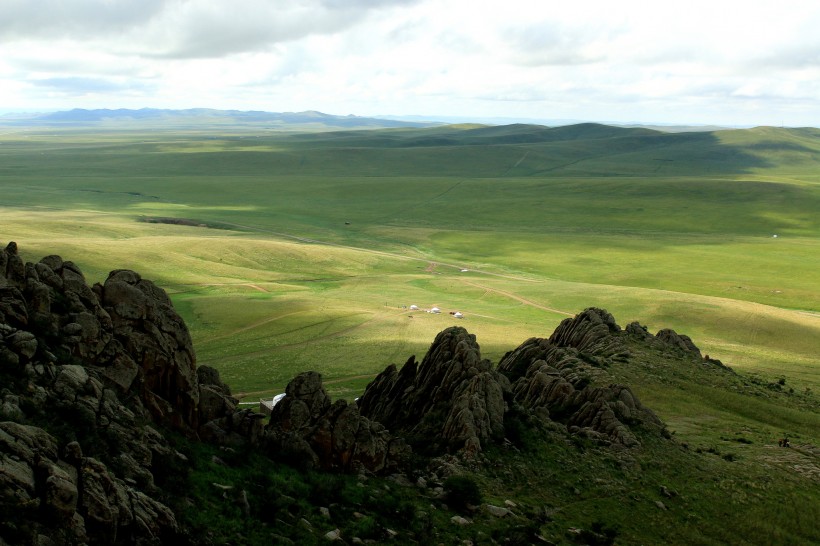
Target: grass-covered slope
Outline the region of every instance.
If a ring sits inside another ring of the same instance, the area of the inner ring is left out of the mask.
[[[545,444],[510,456],[510,468],[547,468],[536,489],[548,497],[522,502],[534,513],[550,505],[544,524],[563,536],[563,525],[618,525],[623,536],[648,536],[647,542],[661,542],[663,529],[684,521],[690,542],[799,542],[809,536],[812,475],[800,451],[777,451],[775,440],[786,433],[806,444],[817,444],[820,335],[820,137],[816,129],[757,129],[678,134],[585,125],[564,128],[457,126],[294,134],[235,124],[187,129],[111,125],[77,128],[8,126],[0,137],[0,240],[17,240],[27,261],[54,253],[73,257],[91,282],[104,279],[111,268],[132,268],[166,288],[191,329],[199,362],[218,368],[227,382],[248,401],[280,391],[297,371],[319,369],[331,395],[352,398],[387,364],[423,354],[436,333],[457,322],[448,312],[464,312],[462,323],[481,341],[482,354],[495,362],[523,338],[548,335],[563,318],[591,305],[608,308],[622,324],[638,319],[653,331],[667,326],[690,335],[705,353],[731,366],[739,374],[712,377],[648,354],[640,366],[611,367],[612,378],[629,384],[690,450],[655,452],[650,441],[630,472],[583,447]],[[492,502],[503,502],[511,483],[521,492],[539,471],[479,479]],[[606,500],[613,491],[628,492],[643,480],[635,506]],[[679,492],[685,503],[655,497],[659,484]],[[630,509],[652,523],[648,530],[630,529]],[[449,522],[407,491],[438,525]],[[585,477],[608,464],[616,477]],[[557,505],[578,507],[567,518]],[[166,218],[184,219],[184,223],[151,223]],[[435,305],[445,311],[438,315],[423,312]],[[707,495],[697,484],[717,485]],[[614,509],[613,520],[599,517]]]
[[[183,522],[199,532],[209,531],[218,545],[238,540],[252,544],[273,540],[309,544],[322,542],[327,533],[336,533],[344,540],[373,540],[379,542],[456,544],[466,540],[479,544],[810,544],[820,539],[815,523],[818,517],[817,486],[820,474],[816,444],[817,402],[811,395],[788,393],[788,385],[766,384],[668,344],[620,333],[621,353],[630,355],[601,362],[592,354],[580,351],[581,361],[597,362],[591,367],[581,364],[592,386],[631,382],[646,404],[662,414],[677,413],[667,424],[665,434],[629,422],[640,444],[628,448],[573,433],[548,421],[539,426],[526,414],[512,412],[504,419],[505,441],[487,446],[477,459],[417,457],[417,465],[406,474],[383,478],[300,472],[252,454],[227,455],[202,445],[178,444],[193,463],[191,472],[176,487],[199,500],[195,511],[180,501]],[[788,436],[791,447],[778,447],[777,440]],[[560,407],[550,411],[551,419],[560,419]],[[239,500],[238,490],[247,494],[247,507]],[[692,428],[699,429],[693,441]]]
[[[173,290],[193,329],[201,359],[220,367],[240,391],[276,391],[305,362],[322,362],[329,379],[342,381],[343,392],[354,394],[383,361],[421,350],[449,318],[409,313],[402,305],[460,310],[497,355],[501,341],[549,330],[566,314],[593,304],[607,307],[620,316],[673,326],[698,336],[708,353],[771,379],[786,373],[798,388],[817,386],[814,362],[818,351],[819,238],[818,136],[816,129],[759,129],[677,134],[587,124],[556,128],[521,125],[498,127],[469,126],[293,134],[261,131],[258,126],[181,132],[174,130],[140,132],[139,128],[14,128],[0,137],[0,172],[3,194],[0,230],[32,254],[56,252],[72,256],[99,280],[112,265],[138,268]],[[354,357],[343,362],[332,357],[342,348],[354,348]],[[146,223],[157,218],[180,218],[190,225]]]

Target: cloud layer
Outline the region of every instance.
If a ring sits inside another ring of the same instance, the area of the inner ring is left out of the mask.
[[[0,10],[0,108],[22,110],[42,110],[78,107],[206,107],[290,111],[316,109],[338,114],[380,115],[384,114],[593,119],[597,120],[688,123],[820,125],[820,7],[812,0],[782,0],[776,3],[708,2],[665,3],[576,1],[571,3],[508,0],[503,3],[454,0],[245,0],[239,3],[216,0],[4,0]]]

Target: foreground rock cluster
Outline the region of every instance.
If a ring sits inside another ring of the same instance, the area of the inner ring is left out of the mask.
[[[215,369],[197,366],[189,332],[164,291],[133,271],[113,270],[104,283],[89,286],[76,264],[50,255],[35,263],[23,263],[13,242],[0,252],[0,518],[0,544],[158,544],[174,542],[182,531],[174,513],[162,500],[160,481],[176,468],[185,468],[187,458],[173,449],[166,436],[171,431],[197,441],[259,449],[274,458],[311,468],[354,473],[394,473],[403,469],[412,451],[424,456],[452,455],[473,460],[490,445],[508,443],[512,425],[541,427],[623,450],[640,444],[638,431],[654,434],[662,432],[662,422],[625,385],[596,385],[597,373],[614,361],[630,358],[624,340],[629,337],[700,355],[690,339],[667,330],[654,336],[635,323],[622,330],[607,311],[591,308],[563,322],[548,339],[531,338],[504,356],[497,366],[482,357],[474,335],[457,326],[440,332],[420,363],[413,356],[400,368],[392,364],[374,379],[358,402],[330,401],[317,372],[304,372],[293,380],[265,426],[262,415],[241,409]]]
[[[156,499],[155,474],[184,461],[182,456],[172,450],[160,430],[169,429],[194,438],[199,435],[222,442],[254,439],[262,430],[261,420],[236,410],[236,403],[213,369],[195,367],[195,355],[188,330],[163,290],[131,271],[113,271],[105,282],[89,287],[77,265],[52,255],[35,264],[22,261],[13,242],[0,252],[0,503],[0,519],[7,523],[1,536],[11,544],[27,544],[46,536],[56,544],[153,544],[174,539],[179,527],[172,511]]]

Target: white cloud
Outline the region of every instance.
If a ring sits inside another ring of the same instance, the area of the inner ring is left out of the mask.
[[[787,113],[787,123],[820,125],[820,6],[812,0],[781,0],[776,3],[691,0],[687,2],[587,1],[560,3],[520,0],[500,2],[456,0],[394,1],[362,0],[152,0],[3,0],[0,15],[0,104],[7,108],[40,110],[75,107],[206,107],[278,110],[320,109],[332,113],[491,116],[752,124],[779,123]]]
[[[45,39],[72,37],[82,39],[86,36],[115,36],[125,30],[148,23],[161,12],[168,3],[176,3],[163,0],[41,0],[34,2],[27,0],[3,0],[0,22],[0,41],[11,41],[21,38],[30,39],[36,36]]]

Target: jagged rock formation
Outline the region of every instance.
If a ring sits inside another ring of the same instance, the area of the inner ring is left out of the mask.
[[[456,452],[470,456],[482,450],[482,445],[502,440],[505,434],[504,423],[507,412],[514,407],[519,411],[565,426],[568,430],[600,441],[630,447],[639,443],[628,425],[640,423],[655,428],[663,427],[661,421],[640,403],[628,387],[620,385],[594,387],[588,384],[596,366],[603,366],[615,359],[628,359],[629,353],[620,337],[621,331],[611,315],[604,310],[589,308],[573,318],[564,320],[549,339],[532,338],[503,357],[497,369],[481,357],[476,338],[460,327],[449,328],[438,335],[420,366],[411,358],[400,371],[391,365],[369,385],[359,402],[362,414],[385,425],[392,433],[405,435],[413,446],[434,452]]]
[[[564,320],[549,339],[532,338],[504,356],[499,364],[499,370],[510,378],[516,401],[528,411],[543,418],[549,417],[567,426],[570,432],[578,433],[605,442],[610,442],[629,447],[639,443],[627,424],[641,423],[660,428],[663,424],[651,411],[643,407],[628,387],[621,385],[610,385],[606,387],[593,387],[588,384],[595,373],[595,366],[604,366],[613,359],[626,359],[629,355],[621,336],[621,330],[610,313],[602,309],[588,308],[574,318]]]
[[[151,492],[150,474],[126,453],[121,454],[121,464],[132,476],[121,478],[96,458],[83,456],[81,446],[76,441],[59,448],[57,439],[39,428],[6,421],[0,423],[0,496],[4,521],[19,523],[12,529],[4,528],[5,538],[21,544],[31,535],[48,536],[52,544],[79,544],[91,542],[97,544],[160,544],[164,540],[172,540],[178,531],[176,517],[169,508],[153,499],[146,491]],[[158,449],[161,453],[165,448],[160,444],[149,445],[143,452],[150,458]],[[146,439],[155,439],[158,435],[154,430]],[[146,476],[150,477],[139,486],[137,480]]]
[[[479,347],[474,337],[461,327],[453,327],[440,332],[419,367],[412,357],[399,372],[391,365],[370,383],[359,401],[362,414],[385,425],[393,432],[407,435],[411,442],[419,446],[423,440],[431,451],[462,451],[473,454],[480,451],[483,442],[503,440],[503,422],[506,405],[504,394],[509,391],[509,382],[496,371],[488,360],[481,360]]]
[[[0,454],[0,520],[10,523],[2,528],[2,538],[17,543],[27,543],[40,534],[49,537],[56,544],[158,544],[177,535],[177,521],[169,508],[153,498],[156,489],[154,475],[178,457],[154,425],[170,426],[194,438],[200,429],[220,439],[255,438],[261,433],[261,422],[235,410],[235,402],[217,376],[204,369],[202,386],[198,381],[193,348],[188,330],[163,290],[131,271],[113,271],[104,284],[89,287],[77,265],[52,255],[35,264],[22,262],[15,243],[9,243],[0,254]],[[15,526],[12,515],[28,523]]]
[[[258,444],[263,434],[263,423],[264,415],[248,409],[238,410],[238,400],[232,397],[230,387],[221,380],[218,370],[208,366],[199,366],[196,371],[199,391],[199,437],[203,440],[219,445],[228,446],[239,446],[247,443]]]
[[[422,455],[455,454],[474,461],[487,446],[506,442],[511,419],[522,419],[533,426],[587,438],[622,449],[639,445],[639,434],[662,432],[662,422],[639,402],[629,387],[604,381],[606,367],[631,358],[628,344],[636,342],[710,363],[688,337],[666,329],[654,336],[636,322],[622,330],[608,312],[594,307],[563,321],[549,338],[531,338],[505,355],[496,367],[482,356],[474,335],[459,326],[439,332],[420,364],[413,356],[400,369],[391,364],[369,384],[358,402],[330,401],[317,372],[305,372],[295,377],[264,427],[261,414],[241,409],[216,369],[196,366],[190,335],[165,292],[133,271],[113,270],[104,283],[89,287],[76,264],[51,255],[34,264],[22,262],[12,242],[0,254],[0,522],[0,544],[161,544],[178,539],[180,528],[174,513],[157,498],[162,477],[186,462],[159,430],[166,428],[223,446],[258,445],[271,457],[312,468],[353,473],[391,473],[402,468],[412,448]]]
[[[190,335],[183,321],[173,309],[172,304],[166,293],[150,281],[144,280],[135,272],[124,270],[118,270],[110,273],[103,286],[95,285],[94,290],[105,311],[110,316],[114,338],[135,362],[141,385],[141,398],[155,418],[169,420],[177,429],[186,426],[196,430],[198,423],[197,405],[199,398],[195,368],[195,357]],[[107,368],[108,360],[99,363]]]
[[[0,255],[0,321],[16,329],[5,357],[24,366],[34,360],[54,363],[59,358],[61,363],[75,361],[95,370],[103,384],[122,396],[137,390],[145,407],[157,421],[166,421],[178,428],[196,429],[198,422],[197,407],[199,394],[195,375],[194,352],[188,330],[162,289],[131,271],[113,271],[103,285],[88,286],[82,273],[76,265],[57,256],[48,256],[36,264],[23,264],[12,241]]]
[[[404,441],[391,435],[381,424],[363,417],[356,404],[340,400],[332,404],[321,382],[321,376],[315,372],[303,372],[288,384],[286,391],[286,396],[274,407],[270,422],[266,428],[266,440],[268,451],[275,457],[297,463],[301,466],[349,472],[387,472],[396,469],[406,458],[408,450]]]
[[[626,326],[625,330],[627,334],[648,344],[658,347],[670,348],[698,358],[702,358],[701,351],[693,342],[690,337],[682,334],[678,334],[675,330],[669,329],[662,329],[653,335],[648,331],[646,327],[637,322],[633,322]]]
[[[617,335],[621,330],[612,315],[605,310],[596,308],[589,308],[572,318],[564,319],[549,338],[550,343],[556,346],[576,349],[580,352],[598,359],[602,364],[614,359],[626,359],[630,355]]]

